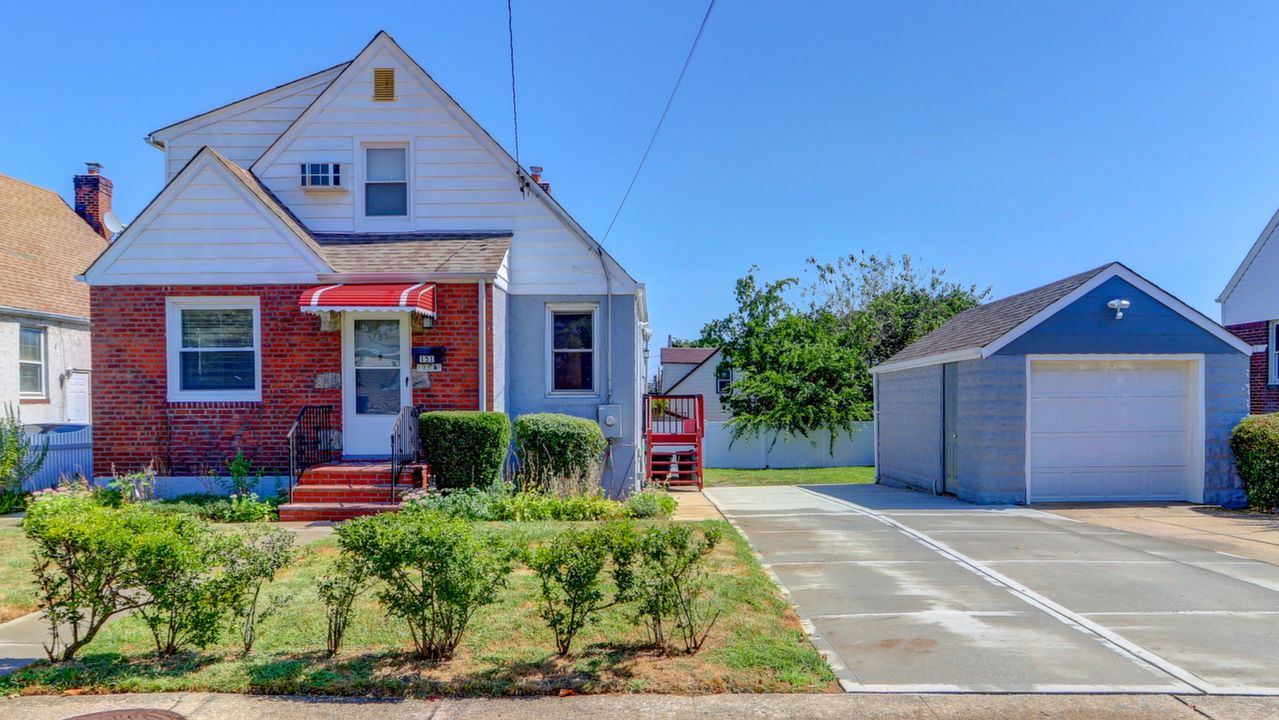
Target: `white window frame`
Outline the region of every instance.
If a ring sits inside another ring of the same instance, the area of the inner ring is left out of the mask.
[[[198,297],[166,297],[167,400],[171,402],[260,402],[262,397],[262,367],[261,318],[260,299],[256,296],[202,296]],[[251,309],[253,317],[253,344],[255,381],[253,390],[182,390],[181,385],[181,312],[185,309]]]
[[[49,398],[48,367],[48,335],[47,328],[42,326],[19,325],[19,359],[18,363],[19,371],[18,387],[20,399],[45,399]],[[40,358],[39,362],[20,360],[21,332],[26,330],[39,332],[40,336]],[[40,369],[40,391],[36,392],[22,391],[20,369],[22,365],[38,365]]]
[[[306,192],[346,192],[349,188],[343,180],[343,167],[346,163],[339,161],[299,161],[300,171],[300,185]],[[327,183],[313,184],[314,179],[327,179]],[[316,166],[320,166],[322,172],[318,173],[310,172]]]
[[[547,303],[545,319],[545,378],[547,395],[559,397],[594,397],[598,395],[600,377],[600,352],[599,303]],[[554,318],[557,313],[585,313],[591,313],[592,339],[592,385],[590,389],[568,390],[555,389],[554,384],[554,356],[557,351],[554,348]]]
[[[717,365],[715,372],[716,394],[720,396],[724,395],[728,387],[733,381],[733,370],[730,365],[727,369],[728,378],[723,378],[719,377],[719,368]]]
[[[406,229],[411,227],[415,218],[414,185],[415,150],[413,141],[392,141],[357,138],[354,142],[355,168],[355,180],[352,192],[355,197],[355,223],[358,229]],[[379,148],[399,148],[405,150],[406,216],[366,216],[365,188],[367,159],[366,150]]]
[[[1279,320],[1271,320],[1268,326],[1267,349],[1267,356],[1268,376],[1267,380],[1269,385],[1279,385],[1279,344],[1276,343],[1276,335],[1279,330]]]

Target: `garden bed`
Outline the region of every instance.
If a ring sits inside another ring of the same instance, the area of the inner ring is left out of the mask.
[[[453,660],[435,665],[414,658],[406,628],[390,619],[371,596],[360,599],[341,654],[331,660],[325,656],[325,619],[315,586],[338,555],[336,538],[321,540],[281,574],[272,591],[292,595],[295,602],[265,622],[253,653],[242,660],[237,642],[230,637],[204,651],[182,654],[167,660],[154,660],[151,635],[137,617],[125,617],[111,624],[73,661],[59,665],[37,664],[0,679],[0,692],[57,693],[74,688],[90,692],[214,691],[219,692],[417,697],[431,695],[522,695],[555,693],[566,689],[581,693],[622,692],[695,693],[734,692],[834,692],[837,688],[829,668],[804,635],[794,614],[754,559],[744,540],[724,522],[707,522],[724,533],[724,539],[708,559],[712,603],[722,614],[700,653],[664,655],[648,647],[644,629],[626,605],[610,608],[580,634],[570,657],[557,656],[553,634],[538,614],[538,579],[526,568],[517,569],[497,603],[480,609]],[[483,529],[522,543],[542,541],[567,526],[563,523],[484,523]]]

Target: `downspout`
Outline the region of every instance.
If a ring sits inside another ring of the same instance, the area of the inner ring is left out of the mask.
[[[479,398],[478,407],[480,411],[488,410],[487,403],[487,315],[485,285],[485,280],[479,280],[477,284],[478,292],[478,317],[479,335],[478,339],[479,355],[478,365],[479,369],[478,385],[479,389]]]
[[[604,277],[606,285],[606,299],[605,330],[606,340],[604,357],[606,376],[606,402],[612,405],[614,397],[612,358],[612,345],[613,313],[611,275],[607,266],[602,246],[596,243],[596,252]],[[614,465],[614,438],[608,438],[606,448],[605,470],[611,472]]]

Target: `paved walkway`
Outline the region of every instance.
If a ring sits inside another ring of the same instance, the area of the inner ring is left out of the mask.
[[[691,521],[712,520],[722,520],[723,516],[710,500],[700,491],[695,488],[676,488],[666,492],[679,502],[673,520]]]
[[[946,498],[873,485],[709,489],[707,494],[746,535],[785,588],[846,689],[853,692],[1254,693],[1279,692],[1279,566],[1166,540],[1097,526],[1022,507],[981,507]]]
[[[47,656],[44,646],[48,639],[48,626],[41,613],[37,612],[0,624],[0,675],[6,674]],[[298,545],[305,545],[327,536],[333,532],[333,522],[287,522],[278,523],[278,527],[294,532]]]
[[[26,697],[0,700],[0,720],[60,720],[93,712],[142,708],[171,710],[191,720],[241,720],[245,718],[269,718],[276,720],[446,720],[460,718],[475,720],[555,717],[565,720],[618,720],[625,717],[652,720],[686,720],[690,718],[730,718],[734,720],[809,718],[816,720],[936,720],[940,719],[1023,720],[1027,718],[1066,718],[1082,720],[1279,720],[1279,701],[1273,698],[1142,696],[986,695],[723,695],[689,697],[638,694],[560,698],[460,699],[384,702],[352,699],[246,696],[199,693],[60,697]]]

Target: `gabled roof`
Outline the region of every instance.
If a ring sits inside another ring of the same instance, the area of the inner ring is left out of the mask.
[[[988,357],[1058,312],[1111,277],[1119,277],[1241,352],[1250,353],[1250,346],[1210,319],[1118,262],[1112,263],[1096,268],[962,312],[932,332],[924,336],[872,370],[876,373]]]
[[[684,382],[694,375],[704,366],[720,354],[720,348],[711,348],[709,353],[699,362],[678,380],[667,389],[663,394],[670,395]]]
[[[717,348],[694,347],[662,347],[660,351],[660,363],[665,364],[675,363],[680,364],[700,364],[717,352]]]
[[[201,149],[166,185],[138,216],[92,263],[84,273],[85,279],[92,285],[96,271],[107,267],[127,251],[130,246],[151,224],[167,205],[177,198],[193,178],[206,168],[212,168],[245,194],[275,225],[298,249],[318,273],[330,269],[321,257],[319,245],[296,217],[253,175],[208,146]]]
[[[147,142],[162,149],[167,139],[174,135],[211,123],[223,118],[235,116],[289,95],[311,85],[322,83],[329,84],[350,62],[345,62],[269,89],[182,120],[151,132],[146,137]]]
[[[1272,237],[1279,226],[1279,211],[1276,211],[1248,252],[1225,287],[1216,299],[1216,303],[1224,303],[1230,296],[1249,269],[1254,261]]]
[[[107,246],[107,240],[93,231],[57,193],[4,175],[0,175],[0,308],[11,308],[81,318],[89,317],[89,289],[75,281],[75,276]]]
[[[380,51],[385,50],[394,56],[415,75],[417,80],[440,100],[451,117],[462,125],[490,154],[495,160],[521,179],[522,188],[544,204],[591,252],[596,253],[609,269],[609,277],[617,275],[633,287],[640,285],[552,196],[529,178],[527,173],[504,148],[385,31],[379,31],[358,55],[342,67],[338,74],[311,104],[267,149],[249,169],[254,173],[261,173],[323,109],[357,74],[364,70],[367,62]]]

